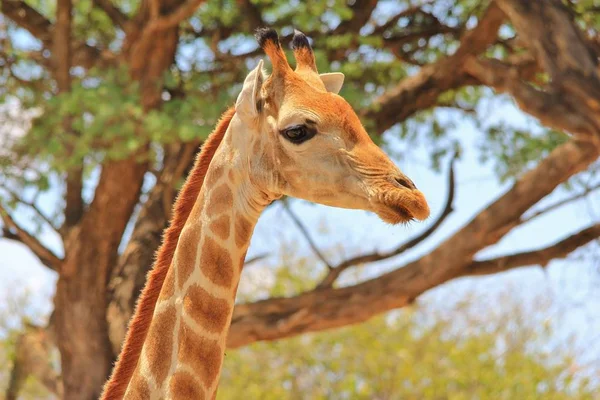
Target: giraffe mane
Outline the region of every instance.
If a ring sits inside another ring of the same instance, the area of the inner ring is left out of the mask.
[[[198,196],[211,161],[221,142],[236,110],[232,107],[223,113],[215,128],[202,147],[193,168],[180,191],[173,208],[173,215],[170,225],[163,234],[163,241],[157,253],[153,268],[148,275],[146,284],[138,301],[128,329],[125,341],[111,377],[106,384],[101,399],[106,400],[122,399],[138,362],[145,339],[147,335],[157,301],[176,249],[179,237]]]

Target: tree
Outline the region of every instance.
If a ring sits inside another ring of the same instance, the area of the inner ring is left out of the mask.
[[[1,154],[3,237],[25,243],[58,277],[53,325],[60,354],[65,398],[96,398],[118,350],[140,289],[168,219],[173,198],[201,142],[226,104],[231,103],[248,68],[262,56],[250,36],[254,29],[267,24],[280,30],[287,42],[295,25],[314,39],[320,70],[342,70],[348,77],[343,94],[358,109],[369,131],[377,138],[387,131],[411,143],[422,139],[423,131],[432,145],[432,167],[461,148],[448,134],[437,110],[452,109],[480,122],[482,117],[471,112],[481,100],[502,92],[511,96],[521,109],[539,121],[539,128],[529,133],[506,126],[489,126],[485,152],[496,161],[502,176],[513,184],[508,190],[430,254],[366,282],[337,288],[338,275],[352,267],[389,258],[421,243],[436,230],[454,207],[454,176],[450,167],[447,205],[422,234],[387,254],[366,254],[331,266],[317,287],[287,298],[272,298],[236,306],[228,345],[234,347],[357,323],[389,310],[406,306],[427,290],[461,276],[490,274],[560,258],[600,236],[599,223],[557,240],[548,247],[490,259],[477,258],[476,253],[496,243],[510,231],[559,205],[525,213],[561,185],[569,184],[578,198],[594,188],[588,186],[600,151],[600,76],[598,70],[598,10],[591,1],[461,0],[434,3],[404,1],[397,4],[360,0],[290,4],[276,1],[161,1],[59,0],[55,3],[32,0],[2,0],[0,72],[5,126],[19,127],[23,135],[4,144]],[[64,251],[53,252],[18,215],[25,210],[36,215],[39,229],[56,231]],[[37,196],[52,186],[61,186],[65,198],[51,217],[38,207]],[[16,110],[37,114],[30,125],[11,120]]]
[[[421,299],[413,306],[377,317],[365,323],[327,332],[314,333],[274,342],[258,342],[246,347],[227,352],[218,399],[308,399],[337,398],[341,399],[450,398],[506,398],[591,399],[597,389],[598,365],[581,363],[582,356],[557,339],[556,324],[544,324],[539,321],[547,319],[556,300],[549,299],[545,293],[523,294],[512,288],[503,288],[486,297],[491,303],[504,305],[491,313],[479,303],[482,295],[475,293],[446,291],[446,296],[452,298],[450,305],[443,305],[431,298]],[[28,360],[38,359],[37,368],[44,368],[49,355],[39,345],[39,336],[44,330],[27,327],[21,330],[13,328],[12,334],[0,342],[0,358],[12,354],[13,364],[17,366],[6,383],[2,378],[11,361],[6,360],[0,368],[0,388],[7,386],[13,390],[21,380],[21,399],[46,398],[57,392],[52,370],[35,374],[39,379],[24,380],[19,371],[25,370]],[[283,274],[269,286],[271,295],[280,292],[282,283],[291,290],[303,288],[307,282],[317,283],[307,268],[294,275],[285,275],[289,270],[282,264],[277,270]],[[245,285],[240,294],[245,301],[254,297],[253,285]],[[282,263],[289,259],[301,264],[316,262],[292,255],[283,256]]]
[[[552,331],[533,322],[525,307],[516,303],[517,294],[506,291],[493,300],[506,306],[499,315],[480,315],[466,297],[458,306],[442,312],[433,305],[424,302],[401,313],[392,312],[385,317],[377,317],[366,323],[324,333],[315,333],[274,342],[261,342],[227,353],[218,397],[224,400],[244,398],[261,399],[434,399],[438,398],[461,399],[477,398],[485,399],[538,398],[555,399],[592,399],[595,389],[577,367],[572,354],[559,351],[549,354],[539,349],[552,337]],[[533,301],[539,312],[544,309],[544,301],[538,299]],[[597,371],[588,371],[591,377]]]

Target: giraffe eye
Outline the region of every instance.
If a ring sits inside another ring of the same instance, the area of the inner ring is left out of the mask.
[[[317,130],[306,127],[305,125],[299,125],[290,127],[281,131],[281,133],[286,139],[295,144],[299,144],[304,142],[315,136]]]

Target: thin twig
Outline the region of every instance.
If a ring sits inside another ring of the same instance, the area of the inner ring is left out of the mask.
[[[4,187],[5,188],[1,188],[6,191],[12,198],[14,200],[21,204],[27,206],[33,210],[43,221],[56,231],[58,231],[58,229],[55,225],[50,219],[50,218],[45,215],[33,201],[27,201],[22,198],[18,196],[18,194],[8,188]]]
[[[63,261],[63,260],[56,255],[42,244],[39,240],[30,234],[16,223],[3,206],[0,203],[0,216],[4,224],[3,232],[5,233],[5,237],[10,239],[19,241],[25,244],[40,260],[44,264],[48,267],[58,272]],[[11,232],[12,229],[15,233]]]
[[[398,22],[401,18],[410,17],[420,13],[430,16],[432,15],[423,11],[421,7],[434,3],[434,0],[429,0],[413,6],[400,12],[387,20],[386,22],[381,25],[375,26],[373,34],[379,35],[391,28],[395,27]]]
[[[600,188],[600,183],[598,184],[587,188],[582,192],[574,196],[564,199],[544,208],[533,213],[529,216],[521,218],[521,224],[529,222],[534,219],[542,215],[561,207],[562,206],[587,196],[592,192]]]
[[[474,261],[464,269],[463,276],[474,276],[494,274],[515,268],[536,265],[544,267],[553,260],[565,258],[575,250],[600,237],[600,223],[588,227],[578,232],[568,236],[546,247],[530,251],[507,255],[485,260]]]
[[[381,261],[398,255],[416,246],[433,234],[446,219],[453,210],[453,203],[455,195],[455,178],[454,163],[457,158],[457,154],[455,154],[450,162],[448,177],[448,194],[444,209],[440,215],[430,227],[422,233],[414,238],[385,253],[375,252],[365,254],[348,259],[331,268],[323,280],[317,285],[317,289],[323,289],[330,288],[342,272],[351,267],[361,264]]]
[[[175,10],[171,13],[159,17],[151,21],[147,27],[148,33],[154,33],[176,27],[181,22],[191,17],[196,10],[205,0],[187,0]]]
[[[297,216],[291,209],[286,198],[282,202],[282,204],[284,209],[292,219],[302,233],[306,239],[310,246],[313,251],[317,256],[327,267],[331,271],[333,267],[327,260],[320,250],[318,248],[312,238],[307,229],[300,220]]]
[[[244,266],[260,261],[269,257],[269,253],[263,253],[247,259],[246,259],[244,263]]]
[[[121,11],[115,4],[113,4],[111,0],[93,0],[94,5],[103,10],[106,15],[112,20],[114,24],[119,26],[122,30],[124,27],[128,23],[129,19],[126,14]]]

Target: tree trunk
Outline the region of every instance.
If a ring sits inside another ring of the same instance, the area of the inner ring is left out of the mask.
[[[107,287],[112,271],[118,260],[118,248],[124,232],[139,198],[147,166],[147,162],[140,162],[136,153],[125,160],[109,160],[104,163],[94,199],[88,210],[77,225],[69,229],[64,238],[65,250],[65,261],[58,281],[55,302],[57,341],[61,355],[65,399],[97,399],[110,372],[114,354],[109,338],[109,331],[106,316],[108,302]],[[151,35],[145,30],[150,18],[147,2],[143,2],[140,11],[127,30],[122,62],[128,66],[132,78],[140,83],[141,102],[146,112],[161,105],[162,75],[173,62],[178,40],[177,25],[162,30]],[[164,13],[169,13],[177,4],[160,9]]]
[[[178,189],[175,184],[185,176],[193,164],[200,142],[194,142],[170,145],[165,151],[165,156],[161,173],[157,182],[150,192],[138,216],[130,239],[125,249],[118,259],[117,264],[112,273],[108,289],[109,301],[107,315],[110,341],[115,355],[119,354],[136,301],[146,281],[146,276],[153,264],[155,251],[160,245],[163,230],[167,227],[170,211]]]
[[[80,224],[70,230],[65,241],[66,259],[61,269],[55,297],[55,309],[57,342],[61,355],[65,399],[94,399],[99,396],[101,388],[109,373],[112,360],[112,354],[105,315],[106,305],[106,287],[110,270],[116,261],[119,243],[133,209],[137,203],[146,166],[132,161],[111,161],[104,165],[95,198]]]

